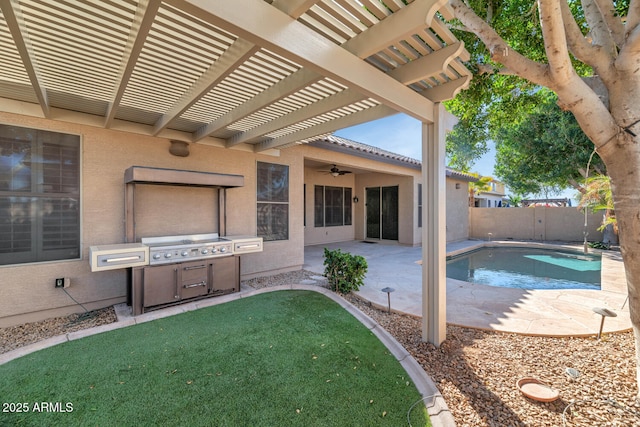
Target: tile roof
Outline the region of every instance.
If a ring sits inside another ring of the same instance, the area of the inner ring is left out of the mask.
[[[309,142],[309,145],[345,152],[354,155],[388,163],[397,164],[421,170],[422,164],[420,160],[389,151],[384,149],[352,140],[334,135],[328,135],[323,137]],[[445,176],[470,182],[474,182],[478,179],[473,175],[457,171],[447,167]]]

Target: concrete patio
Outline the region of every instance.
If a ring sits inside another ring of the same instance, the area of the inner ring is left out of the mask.
[[[604,253],[602,260],[602,290],[529,290],[494,287],[447,279],[447,323],[484,329],[533,335],[556,336],[585,336],[597,334],[600,327],[601,316],[593,312],[594,307],[606,308],[616,313],[618,317],[606,318],[603,332],[623,331],[631,328],[627,304],[623,309],[627,293],[623,264],[619,253]],[[382,243],[367,243],[360,241],[345,242],[305,247],[305,269],[321,274],[324,270],[323,261],[323,248],[337,249],[364,256],[368,263],[368,272],[365,279],[365,285],[355,294],[381,308],[387,308],[387,294],[380,291],[387,286],[396,289],[391,295],[391,307],[393,311],[419,317],[422,315],[421,248]],[[475,241],[463,241],[447,245],[447,254],[450,255],[480,247],[489,242]],[[492,242],[492,244],[519,244],[514,242]],[[527,245],[541,245],[530,241]],[[583,249],[573,246],[577,250]]]

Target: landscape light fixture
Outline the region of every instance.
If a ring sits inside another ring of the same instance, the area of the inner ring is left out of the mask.
[[[387,293],[388,299],[388,312],[390,315],[390,293],[395,291],[395,289],[394,288],[386,287],[381,290],[381,291]]]

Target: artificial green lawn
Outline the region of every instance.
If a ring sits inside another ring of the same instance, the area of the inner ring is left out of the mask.
[[[351,426],[407,426],[407,411],[421,397],[403,368],[373,334],[337,304],[323,295],[307,291],[277,291],[68,342],[34,353],[0,366],[0,395],[4,409],[10,409],[5,403],[26,403],[30,413],[0,413],[0,425],[85,426]],[[410,413],[412,426],[429,425],[424,405],[417,405]],[[72,412],[43,412],[39,402],[57,402],[65,410],[72,404]]]

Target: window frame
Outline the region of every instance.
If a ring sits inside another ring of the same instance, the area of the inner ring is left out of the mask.
[[[57,262],[77,261],[83,259],[83,196],[82,163],[83,139],[81,134],[0,122],[0,152],[6,142],[10,144],[24,143],[30,151],[29,182],[24,188],[17,188],[13,185],[15,176],[7,176],[11,188],[0,190],[0,203],[6,202],[10,209],[18,208],[21,203],[29,213],[28,248],[24,251],[12,251],[0,252],[0,267],[6,267]],[[51,169],[43,160],[37,161],[31,159],[45,156],[47,149],[52,147],[57,151],[53,158],[59,158],[60,162],[53,170],[61,181],[45,180]],[[65,146],[74,151],[71,160],[76,166],[70,192],[68,183],[62,176],[69,170],[63,166]],[[33,138],[26,139],[13,138],[6,129],[16,128],[25,134],[34,134]],[[11,233],[11,239],[15,242],[15,229],[11,224],[6,232]],[[47,134],[58,135],[52,143]],[[57,240],[60,244],[47,247],[51,242]],[[58,227],[54,226],[51,233],[51,224],[58,222]],[[54,192],[51,186],[58,187]]]
[[[256,164],[256,235],[263,238],[264,242],[273,241],[285,241],[290,239],[290,165],[257,161]],[[274,190],[272,179],[265,187],[261,189],[261,165],[266,165],[271,168],[282,168],[278,173],[282,174],[284,172],[286,175],[286,189],[281,191]],[[286,229],[273,232],[273,226],[277,224],[279,215],[282,215],[279,222]],[[267,217],[269,224],[261,224],[261,217]],[[268,228],[268,233],[261,233],[261,229]],[[266,191],[263,195],[261,190]]]
[[[314,228],[353,226],[353,212],[352,201],[353,187],[328,186],[322,185],[314,185]],[[329,206],[327,200],[327,188],[334,192],[340,191],[340,196],[334,200],[340,200],[340,205],[333,203]],[[339,223],[332,221],[328,223],[327,218],[335,218],[341,216],[341,222]],[[335,212],[331,213],[329,209],[339,209],[341,213],[337,216]]]

